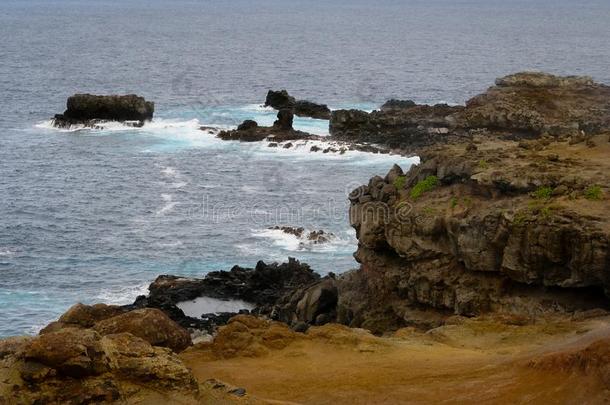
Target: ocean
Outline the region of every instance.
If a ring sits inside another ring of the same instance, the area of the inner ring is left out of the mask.
[[[376,174],[384,175],[395,162],[406,169],[419,159],[357,152],[323,154],[310,152],[310,143],[289,149],[267,147],[266,143],[223,142],[198,128],[203,125],[228,129],[249,118],[270,125],[275,111],[262,107],[267,90],[284,88],[297,98],[326,103],[332,108],[356,108],[372,110],[389,98],[405,98],[428,103],[461,103],[490,86],[496,77],[522,70],[541,70],[559,74],[589,75],[599,82],[610,83],[610,4],[606,1],[501,1],[497,0],[261,1],[164,1],[2,0],[0,8],[0,337],[33,333],[77,302],[130,303],[160,273],[203,277],[207,271],[297,258],[321,273],[338,273],[358,267],[352,256],[357,243],[347,217],[347,193]],[[66,98],[76,92],[107,94],[137,93],[156,103],[155,119],[139,130],[112,123],[101,129],[56,130],[48,120],[65,109]],[[315,245],[267,228],[277,225],[301,226],[309,230],[323,229],[335,235],[328,244]],[[327,121],[297,118],[296,128],[323,135],[328,134]]]

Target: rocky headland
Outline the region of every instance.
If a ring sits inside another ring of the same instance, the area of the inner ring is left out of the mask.
[[[356,229],[358,269],[335,276],[330,263],[323,277],[298,260],[209,273],[203,279],[161,275],[149,286],[149,293],[128,306],[76,305],[34,337],[9,338],[0,342],[0,403],[286,403],[471,403],[606,403],[610,397],[610,133],[610,88],[585,77],[560,77],[538,73],[522,73],[498,79],[495,86],[461,106],[421,106],[407,100],[390,100],[378,112],[332,111],[329,138],[418,154],[421,163],[408,169],[395,166],[354,190],[350,195],[350,224]],[[294,100],[282,92],[270,94],[281,115],[270,130],[249,122],[223,135],[226,139],[261,140],[272,134],[290,134]],[[186,315],[180,305],[202,297],[243,302],[248,308],[223,314]],[[299,227],[277,230],[304,235]],[[284,96],[289,106],[276,103]]]
[[[68,98],[67,103],[67,108],[63,114],[56,114],[53,120],[53,125],[60,128],[68,128],[72,126],[77,125],[88,127],[96,127],[101,123],[108,121],[117,121],[140,127],[147,121],[152,120],[154,112],[154,103],[146,100],[142,97],[133,94],[129,95],[107,95],[76,94]]]

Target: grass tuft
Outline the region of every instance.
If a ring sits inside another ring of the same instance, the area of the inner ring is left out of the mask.
[[[435,176],[428,176],[423,180],[419,181],[410,191],[410,197],[415,200],[419,198],[423,194],[433,189],[438,186],[439,182],[438,178]]]

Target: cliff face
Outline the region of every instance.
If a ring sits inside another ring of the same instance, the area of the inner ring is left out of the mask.
[[[420,311],[434,309],[437,315],[476,315],[490,311],[536,315],[551,311],[573,311],[608,306],[610,293],[610,231],[608,189],[610,145],[605,135],[591,138],[593,146],[577,145],[546,139],[524,142],[474,138],[476,143],[445,145],[430,149],[422,156],[422,163],[405,174],[396,166],[383,178],[377,176],[351,194],[350,220],[357,233],[359,244],[355,257],[362,265],[360,271],[343,277],[346,287],[340,295],[340,320],[355,325],[365,325],[379,331],[391,324],[417,323],[423,318]],[[426,313],[428,321],[436,319]]]

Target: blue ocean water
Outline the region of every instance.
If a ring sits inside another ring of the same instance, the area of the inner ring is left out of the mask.
[[[420,102],[462,102],[489,86],[495,77],[521,70],[543,70],[561,74],[586,74],[610,84],[610,5],[606,0],[564,1],[435,0],[325,1],[252,0],[166,1],[2,0],[0,8],[0,336],[33,333],[77,301],[129,303],[159,274],[204,275],[207,271],[296,257],[323,273],[354,268],[355,238],[348,225],[346,193],[373,175],[386,173],[394,162],[408,168],[412,159],[352,153],[346,155],[310,153],[308,145],[289,150],[268,148],[264,143],[244,144],[220,141],[197,128],[201,125],[230,127],[249,117],[268,125],[275,114],[259,106],[269,88],[287,88],[294,96],[327,103],[333,108],[356,107],[371,110],[390,97],[410,98]],[[140,94],[156,102],[156,120],[138,130],[110,124],[105,130],[60,131],[49,128],[48,119],[65,108],[65,99],[75,92]],[[267,229],[271,225],[293,225],[333,232],[337,237],[328,245],[310,246]],[[326,121],[297,119],[298,128],[321,134],[327,133]]]

